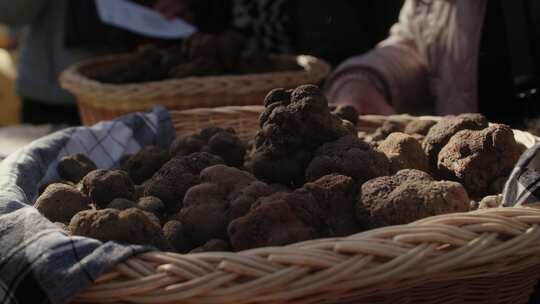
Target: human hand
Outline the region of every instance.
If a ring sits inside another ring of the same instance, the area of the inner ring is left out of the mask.
[[[154,5],[154,9],[158,11],[162,16],[168,19],[172,19],[176,17],[179,17],[189,22],[193,22],[193,14],[191,10],[191,0],[157,0]]]
[[[360,114],[366,114],[389,115],[396,114],[396,112],[388,103],[383,95],[366,77],[366,79],[358,78],[360,79],[349,80],[341,86],[331,102],[337,105],[349,105],[355,107]]]

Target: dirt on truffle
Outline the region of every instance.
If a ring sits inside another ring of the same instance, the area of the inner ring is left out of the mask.
[[[168,152],[156,146],[145,146],[138,152],[125,161],[125,162],[121,169],[128,173],[133,182],[138,185],[150,178],[169,160],[169,156]]]
[[[447,181],[435,181],[425,172],[417,170],[403,170],[392,176],[382,177],[371,180],[362,185],[361,192],[357,205],[357,217],[359,221],[364,221],[369,223],[370,228],[375,228],[393,225],[407,224],[426,217],[455,212],[467,212],[470,207],[470,200],[464,187],[458,183]]]
[[[81,182],[82,178],[92,171],[97,169],[95,163],[86,156],[82,154],[76,154],[61,158],[58,164],[58,173],[62,179],[75,183]]]
[[[507,177],[519,159],[522,151],[520,146],[516,143],[513,132],[508,126],[502,125],[494,125],[480,131],[465,130],[461,131],[454,135],[441,151],[438,158],[438,168],[442,176],[449,179],[457,181],[464,185],[471,196],[475,198],[480,198],[489,194],[497,194],[489,191],[490,185],[495,182],[501,177]]]
[[[41,196],[39,196],[35,204],[36,209],[48,219],[53,222],[69,222],[74,215],[79,212],[91,208],[90,204],[91,202],[89,198],[74,187],[66,184],[58,183],[49,185]]]
[[[390,163],[386,156],[371,145],[353,135],[349,135],[332,142],[326,143],[317,149],[312,160],[306,170],[306,181],[314,181],[326,175],[333,174],[342,174],[351,177],[360,184],[368,180],[373,178],[390,174]]]
[[[117,198],[124,198],[129,200],[133,200],[135,195],[135,190],[133,182],[125,171],[99,169],[91,172],[84,177],[82,181],[82,192],[89,196],[92,202],[99,208],[104,208],[112,201]]]
[[[312,85],[305,85],[292,90],[275,89],[268,94],[265,100],[266,107],[259,120],[261,128],[256,136],[255,143],[256,149],[251,163],[254,174],[260,179],[266,182],[288,185],[302,185],[305,178],[305,171],[311,160],[316,149],[324,143],[334,141],[346,135],[355,134],[355,129],[350,122],[345,121],[330,113],[327,100],[319,88]]]
[[[154,221],[149,214],[136,208],[119,211],[114,209],[90,210],[79,212],[72,218],[69,227],[72,234],[94,238],[103,241],[113,241],[130,244],[152,245],[162,250],[171,250],[163,235],[160,225]]]
[[[419,141],[413,137],[404,133],[392,133],[383,141],[379,144],[378,149],[384,153],[390,162],[390,168],[392,173],[396,173],[401,170],[406,169],[415,169],[430,173],[429,172],[429,164],[427,156],[423,150]]]

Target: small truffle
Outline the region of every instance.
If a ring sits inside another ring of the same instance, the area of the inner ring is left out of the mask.
[[[232,128],[225,129],[217,127],[209,127],[204,129],[199,133],[190,136],[177,138],[172,144],[170,148],[171,155],[184,156],[197,152],[205,152],[219,156],[223,159],[228,166],[239,167],[243,166],[246,149],[240,139]]]
[[[501,177],[508,176],[511,171],[519,159],[521,150],[515,140],[513,132],[508,126],[502,125],[494,125],[480,131],[466,130],[461,131],[452,137],[445,147],[440,151],[438,159],[438,168],[441,175],[446,178],[457,181],[464,185],[467,190],[472,197],[477,198],[496,193],[489,193],[489,186]]]
[[[488,127],[488,122],[486,118],[479,114],[462,114],[458,116],[452,116],[446,117],[440,121],[430,129],[423,142],[423,148],[427,156],[434,173],[437,169],[437,162],[439,153],[441,150],[455,134],[462,130],[481,130]]]
[[[151,245],[163,250],[170,249],[163,235],[160,225],[153,220],[145,211],[134,208],[121,211],[114,209],[90,210],[79,212],[72,218],[69,227],[73,235],[84,236],[97,239],[101,241],[113,241],[130,244]]]
[[[326,175],[335,173],[349,176],[359,183],[362,183],[373,178],[390,174],[390,164],[386,156],[381,152],[375,149],[369,144],[353,135],[349,135],[341,138],[336,141],[327,143],[323,145],[316,151],[313,159],[307,168],[306,173],[306,181],[314,181]]]
[[[79,212],[90,208],[90,199],[75,188],[69,185],[58,183],[48,186],[42,195],[37,200],[35,206],[39,212],[52,222],[69,222],[74,215]]]
[[[196,248],[191,251],[190,253],[194,254],[194,253],[215,252],[227,252],[231,251],[231,248],[228,242],[224,240],[218,239],[213,239],[211,240],[210,240],[202,246]]]
[[[305,177],[305,171],[311,160],[314,152],[322,144],[336,140],[346,135],[355,133],[354,128],[351,124],[330,113],[327,100],[319,88],[312,85],[305,85],[297,88],[291,92],[283,90],[272,90],[265,100],[266,107],[259,119],[261,128],[256,136],[255,144],[256,148],[252,161],[252,170],[257,177],[266,182],[279,183],[286,185],[303,185]]]
[[[128,159],[122,167],[122,170],[128,173],[130,177],[135,184],[141,184],[148,179],[152,177],[155,172],[157,172],[169,159],[168,152],[156,146],[147,146]]]
[[[387,136],[393,133],[398,132],[403,132],[403,131],[405,127],[403,123],[401,122],[390,120],[388,120],[384,122],[382,126],[375,130],[375,131],[372,136],[372,140],[375,141],[381,141],[387,138]]]
[[[383,141],[379,144],[378,149],[384,153],[390,162],[391,172],[395,173],[404,169],[417,169],[425,172],[429,172],[429,163],[426,155],[422,148],[421,144],[412,136],[402,133],[392,133]]]
[[[155,215],[160,219],[164,218],[165,215],[167,210],[164,204],[159,198],[152,196],[148,196],[140,198],[137,204],[137,208],[146,211]]]
[[[117,198],[113,200],[108,204],[107,208],[111,209],[124,210],[137,207],[136,206],[136,204],[132,200],[121,198]]]
[[[69,233],[70,231],[68,225],[64,224],[66,223],[58,222],[53,223],[58,226],[57,227],[63,230],[64,231]]]
[[[375,228],[393,225],[407,224],[426,217],[448,213],[469,211],[470,205],[470,200],[465,189],[459,183],[447,181],[435,181],[427,173],[417,170],[403,170],[392,176],[375,178],[363,184],[361,188],[361,194],[357,206],[357,216],[359,220],[368,222],[371,228]]]
[[[95,163],[86,156],[82,154],[73,155],[64,157],[59,161],[58,166],[58,173],[60,177],[66,180],[74,183],[78,183],[80,181],[90,172],[97,169]]]
[[[163,227],[163,233],[165,238],[174,249],[179,253],[186,253],[193,249],[193,245],[191,243],[186,237],[184,233],[184,229],[182,223],[178,221],[173,220],[167,222]]]
[[[350,106],[338,106],[332,113],[337,116],[344,120],[346,120],[350,122],[355,126],[358,124],[359,120],[359,114],[357,110],[354,107]]]
[[[182,206],[184,196],[188,189],[199,183],[199,173],[204,169],[211,166],[224,163],[222,158],[208,153],[193,153],[188,156],[178,157],[174,157],[169,161],[149,180],[145,184],[144,196],[157,196],[165,205],[169,213],[176,213]]]
[[[84,177],[82,181],[82,192],[89,196],[92,202],[99,208],[105,208],[110,202],[116,198],[123,198],[131,200],[134,200],[135,189],[133,183],[126,172],[118,170],[111,170],[99,169],[91,172]]]
[[[436,121],[427,119],[415,119],[408,123],[405,128],[403,132],[410,135],[418,134],[421,135],[426,136],[431,128],[437,123]]]
[[[503,198],[501,194],[497,195],[487,196],[480,201],[478,205],[478,209],[485,209],[496,208],[501,207]]]

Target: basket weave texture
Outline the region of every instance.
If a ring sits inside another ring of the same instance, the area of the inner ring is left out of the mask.
[[[163,252],[154,252],[142,254],[116,266],[114,270],[98,279],[93,286],[80,295],[76,301],[97,303],[121,301],[143,303],[385,303],[526,303],[540,275],[540,210],[528,208],[496,208],[456,214],[449,214],[427,218],[408,225],[385,227],[342,238],[316,240],[280,247],[260,248],[236,253],[224,252],[203,253],[183,255]],[[211,124],[236,128],[244,140],[251,138],[258,127],[257,118],[263,107],[228,107],[216,109],[199,109],[171,112],[178,135],[189,134]],[[386,117],[366,116],[360,120],[360,125],[374,127],[385,119],[411,119],[407,116]],[[516,139],[529,146],[538,139],[525,132],[516,132]]]
[[[294,60],[304,69],[296,71],[287,71],[259,74],[194,77],[133,84],[106,84],[88,78],[84,74],[96,69],[102,69],[108,65],[128,60],[133,55],[116,55],[87,60],[72,66],[62,73],[60,80],[62,87],[69,91],[76,96],[82,121],[87,126],[103,120],[108,120],[127,113],[147,110],[156,105],[161,105],[171,110],[183,110],[197,108],[209,108],[225,106],[241,106],[259,104],[270,90],[277,88],[293,88],[303,84],[318,83],[326,77],[330,71],[330,66],[323,60],[307,55],[294,56],[276,55],[272,57],[277,61],[289,61]]]

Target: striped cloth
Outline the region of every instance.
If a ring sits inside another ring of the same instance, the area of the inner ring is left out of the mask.
[[[518,206],[526,206],[539,205],[540,199],[540,144],[537,144],[524,153],[511,174],[509,179],[505,185],[503,199],[503,206],[507,207]]]
[[[86,154],[101,168],[118,167],[121,155],[135,153],[144,145],[157,145],[167,148],[174,137],[174,129],[168,113],[164,108],[157,108],[150,113],[128,115],[116,121],[101,123],[91,128],[82,127],[66,129],[47,136],[33,143],[5,159],[0,166],[0,303],[68,303],[79,293],[89,286],[99,276],[109,270],[118,263],[134,255],[152,249],[144,246],[126,246],[111,242],[103,243],[93,239],[71,236],[39,214],[31,205],[35,200],[40,185],[58,178],[56,171],[57,160],[64,155],[80,153]]]

